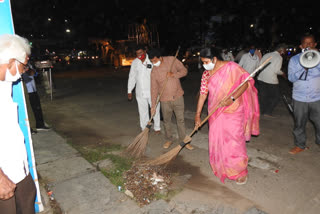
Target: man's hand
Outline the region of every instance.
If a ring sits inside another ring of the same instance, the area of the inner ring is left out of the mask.
[[[14,193],[16,186],[16,184],[15,184],[5,175],[1,169],[0,170],[0,200],[5,200],[10,199],[13,195],[14,197]]]
[[[132,93],[128,93],[128,100],[131,101],[132,99]]]
[[[172,72],[168,72],[167,75],[167,77],[174,77],[174,73]]]

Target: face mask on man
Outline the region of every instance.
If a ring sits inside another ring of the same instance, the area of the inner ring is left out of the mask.
[[[16,60],[15,62],[16,70],[16,74],[13,76],[8,68],[7,68],[5,77],[5,81],[10,82],[14,82],[21,78],[21,77],[18,67]]]
[[[160,60],[156,63],[152,65],[155,65],[153,66],[159,67],[161,63]]]
[[[143,54],[139,56],[138,55],[138,60],[139,58],[142,62],[146,57],[146,56],[147,55]]]
[[[211,62],[207,64],[203,64],[203,66],[206,70],[210,70],[209,71],[214,69],[215,65],[216,64]]]
[[[255,49],[250,49],[249,52],[251,55],[254,55],[255,51]]]

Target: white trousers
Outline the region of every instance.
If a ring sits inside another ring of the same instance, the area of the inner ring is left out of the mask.
[[[151,98],[147,98],[137,97],[136,98],[138,104],[138,108],[140,120],[140,126],[143,131],[147,125],[149,120],[150,120],[149,114],[149,110],[151,107]],[[155,127],[153,127],[155,131],[159,131],[160,129],[160,102],[159,102],[156,108],[156,112],[153,118],[154,125],[153,126]]]

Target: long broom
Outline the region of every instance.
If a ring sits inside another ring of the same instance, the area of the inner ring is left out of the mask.
[[[220,107],[219,105],[222,101],[226,101],[228,99],[241,87],[252,77],[262,68],[266,65],[266,63],[273,57],[270,57],[267,59],[252,73],[238,86],[228,95],[225,96],[222,100],[208,115],[200,124],[199,126],[195,126],[195,127],[191,133],[187,136],[185,138],[180,144],[166,153],[162,154],[158,158],[148,161],[143,164],[147,165],[166,165],[173,160],[174,160],[179,153],[185,146],[187,143],[191,142],[193,134],[208,120],[213,113],[217,111]],[[222,110],[217,114],[217,118],[223,110]]]
[[[144,155],[148,141],[149,136],[148,134],[152,124],[151,122],[156,112],[157,111],[154,111],[151,116],[150,120],[148,121],[147,125],[142,132],[138,135],[136,137],[130,145],[129,143],[129,145],[125,151],[126,151],[126,153],[133,157],[139,158],[140,157]],[[157,98],[155,109],[160,101],[160,99],[163,93],[165,88],[168,81],[168,76],[167,76],[164,84],[160,94]],[[172,71],[172,68],[176,58],[180,49],[180,46],[179,46],[176,52],[175,57],[172,63],[171,64],[170,69],[168,73]]]

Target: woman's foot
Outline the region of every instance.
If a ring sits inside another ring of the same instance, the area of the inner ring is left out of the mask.
[[[236,184],[241,185],[243,185],[247,183],[248,176],[247,175],[242,177],[241,177],[237,179],[236,180]]]

